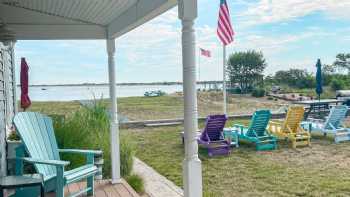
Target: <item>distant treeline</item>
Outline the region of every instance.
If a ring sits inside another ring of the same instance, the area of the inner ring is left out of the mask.
[[[107,83],[81,83],[79,84],[40,84],[28,85],[31,87],[40,87],[65,86],[103,86],[110,85]],[[152,82],[148,83],[118,83],[115,85],[122,86],[128,86],[147,85],[182,85],[182,82]],[[200,81],[196,83],[199,84],[219,84],[223,82],[221,81]],[[20,86],[19,84],[16,86]]]
[[[262,53],[254,50],[249,50],[247,51],[236,52],[230,55],[227,64],[228,77],[231,87],[236,89],[235,92],[239,91],[245,93],[251,92],[255,89],[264,89],[268,85],[286,85],[293,88],[297,88],[301,89],[306,88],[314,88],[316,84],[315,74],[302,69],[277,70],[274,75],[263,76],[264,71],[267,66],[267,62]],[[322,81],[324,86],[330,86],[333,90],[350,89],[350,53],[341,53],[336,56],[334,63],[329,65],[323,64],[322,69],[323,80]],[[312,65],[314,70],[316,73],[316,66]]]

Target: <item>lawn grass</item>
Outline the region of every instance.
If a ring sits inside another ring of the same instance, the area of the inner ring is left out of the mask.
[[[312,147],[307,147],[294,150],[288,147],[288,143],[279,143],[279,150],[266,152],[257,152],[251,144],[245,143],[238,149],[234,149],[229,157],[222,157],[208,158],[205,150],[201,148],[199,150],[202,164],[204,196],[297,196],[350,196],[350,173],[348,170],[348,164],[350,164],[350,143],[334,144],[331,138],[325,138],[318,136],[312,140]],[[178,126],[176,127],[166,127],[122,130],[122,136],[127,136],[132,138],[135,145],[137,147],[136,156],[151,166],[161,174],[165,176],[179,186],[182,186],[182,161],[184,157],[184,152],[179,135],[182,127]],[[247,123],[247,121],[237,121],[240,123]]]
[[[118,113],[129,120],[145,120],[166,119],[183,118],[183,96],[175,94],[158,97],[136,97],[118,98]],[[265,108],[266,109],[276,110],[281,107],[281,105],[288,103],[280,100],[277,101],[269,100],[265,97],[261,98],[254,98],[247,95],[230,95],[228,98],[228,110],[230,114],[243,114],[252,113],[257,109]],[[79,101],[71,101],[69,102],[33,102],[32,106],[27,111],[38,111],[47,114],[70,115],[81,107]],[[204,117],[210,114],[215,114],[222,113],[223,106],[222,105],[222,93],[218,92],[202,92],[198,94],[198,108],[199,116]],[[105,104],[109,105],[109,100],[104,100]]]
[[[35,111],[40,112],[45,114],[54,115],[69,115],[78,110],[80,106],[79,102],[74,101],[66,102],[37,102],[35,100],[27,111]]]
[[[271,152],[256,152],[254,146],[248,143],[241,143],[239,149],[234,149],[229,157],[222,157],[208,158],[205,149],[199,149],[199,155],[202,162],[204,196],[211,196],[315,196],[350,196],[350,173],[348,169],[350,165],[350,142],[334,144],[331,138],[320,136],[312,138],[312,147],[301,148],[296,150],[290,149],[286,143],[279,143],[279,149]],[[136,149],[136,156],[178,185],[182,187],[182,163],[184,156],[184,151],[181,142],[179,132],[183,130],[182,126],[167,127],[130,129],[121,129],[121,138],[130,138]],[[162,97],[149,98],[143,97],[118,98],[118,112],[132,120],[174,118],[183,116],[183,101],[180,95],[171,95]],[[239,114],[252,113],[255,109],[263,108],[278,109],[280,105],[287,103],[282,101],[270,101],[265,98],[253,98],[242,94],[242,96],[230,96],[229,101],[229,112],[233,114]],[[78,102],[34,102],[29,111],[38,111],[48,114],[60,114],[69,115],[81,107]],[[205,93],[198,96],[198,107],[200,116],[222,112],[222,101],[219,93]],[[248,124],[245,120],[234,122]],[[199,125],[203,128],[203,122]]]

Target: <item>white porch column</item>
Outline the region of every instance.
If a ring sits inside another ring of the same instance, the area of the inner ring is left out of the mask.
[[[185,158],[183,162],[183,173],[184,195],[186,197],[202,197],[202,173],[201,162],[198,157],[198,147],[196,137],[196,132],[198,128],[197,96],[196,79],[196,60],[195,51],[196,47],[195,38],[194,21],[197,16],[197,0],[179,0],[179,17],[182,22],[182,51],[183,73],[183,82],[184,104],[184,120]]]
[[[115,52],[115,40],[113,39],[107,39],[108,66],[109,78],[109,84],[110,96],[111,108],[110,131],[111,156],[112,179],[112,183],[114,184],[120,182],[120,157],[119,134],[119,126],[117,114],[117,100],[116,95],[115,64],[114,58]]]

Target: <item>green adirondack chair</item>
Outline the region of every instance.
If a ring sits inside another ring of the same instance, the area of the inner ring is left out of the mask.
[[[271,116],[271,112],[268,110],[259,110],[254,113],[254,114],[251,121],[249,126],[247,127],[243,125],[236,124],[233,126],[233,130],[237,132],[239,140],[244,140],[255,143],[257,151],[258,150],[272,150],[277,148],[276,139],[277,138],[273,136],[268,133],[267,133],[266,129],[269,122]]]
[[[73,196],[77,196],[85,193],[88,195],[94,195],[94,176],[98,171],[97,167],[94,164],[94,155],[103,153],[101,151],[91,150],[65,149],[58,149],[51,118],[42,114],[33,112],[19,112],[14,118],[14,123],[18,133],[24,145],[16,150],[16,174],[19,175],[23,173],[23,162],[25,162],[33,164],[38,173],[43,174],[45,192],[56,191],[56,197],[64,197],[64,187],[68,184],[86,179],[87,181],[87,187],[80,191],[70,195]],[[76,154],[82,154],[86,156],[86,164],[78,168],[67,171],[65,171],[65,166],[69,165],[69,161],[61,161],[59,154],[62,152]],[[32,194],[33,190],[27,190],[23,188],[16,190],[16,196],[31,196],[28,194]],[[24,157],[25,151],[29,157]]]

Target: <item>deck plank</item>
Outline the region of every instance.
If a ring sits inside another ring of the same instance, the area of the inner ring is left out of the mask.
[[[69,194],[73,194],[79,191],[80,189],[78,183],[72,183],[68,185]]]
[[[106,193],[108,197],[123,197],[125,196],[120,196],[113,187],[114,186],[110,187],[105,187],[104,190]]]
[[[64,196],[68,196],[69,194],[69,192],[68,187],[65,187],[64,190]],[[47,196],[55,196],[51,191],[50,195]]]
[[[132,194],[130,194],[130,193],[127,189],[122,183],[118,183],[118,184],[113,185],[113,188],[115,191],[117,193],[121,196],[132,196]]]
[[[123,178],[122,181],[121,181],[124,186],[129,192],[132,196],[133,197],[139,197],[139,194],[126,182]]]
[[[76,183],[78,184],[80,190],[85,189],[87,186],[86,182],[84,181]],[[96,183],[95,182],[95,184],[96,184]]]
[[[108,197],[107,193],[104,190],[105,185],[104,185],[102,180],[98,180],[96,181],[95,182],[95,197]]]
[[[120,183],[112,185],[109,180],[96,180],[95,183],[95,197],[139,197],[139,196],[123,179],[121,183]],[[85,188],[86,186],[86,181],[81,182],[73,183],[65,187],[65,196],[69,196],[69,194],[73,193]],[[48,193],[44,196],[49,197],[55,197],[55,192],[50,192],[52,193]],[[81,195],[85,197],[87,195]]]

